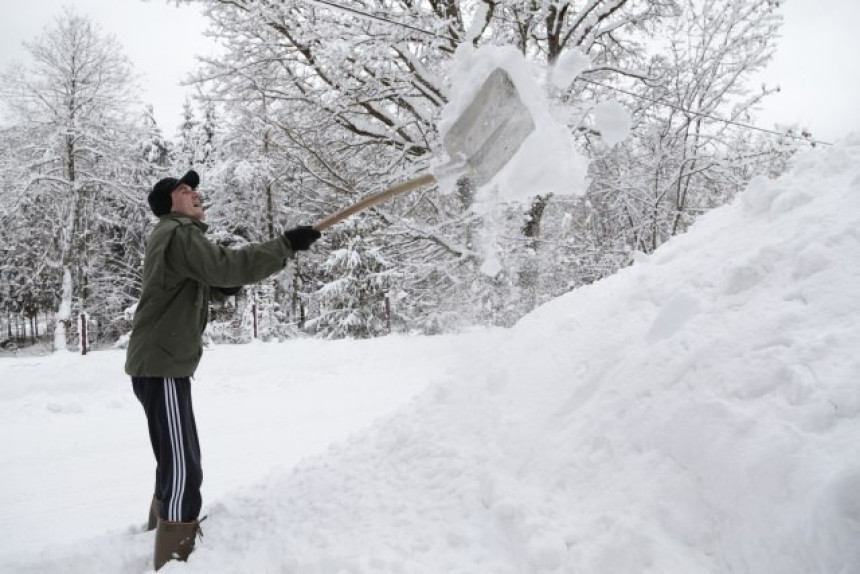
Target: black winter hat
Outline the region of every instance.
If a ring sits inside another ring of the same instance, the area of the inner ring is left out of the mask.
[[[199,175],[193,170],[189,170],[182,178],[178,179],[170,177],[159,180],[153,187],[148,196],[148,201],[152,211],[155,215],[159,217],[170,212],[172,208],[172,201],[171,194],[180,184],[188,184],[192,189],[196,189],[199,184]]]

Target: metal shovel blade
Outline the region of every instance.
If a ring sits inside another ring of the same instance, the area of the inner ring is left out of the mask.
[[[470,170],[470,179],[479,187],[492,179],[513,156],[527,137],[534,131],[535,127],[531,114],[521,100],[512,79],[503,69],[497,68],[490,74],[466,109],[444,136],[443,144],[452,162],[465,161]]]
[[[466,164],[468,177],[478,188],[492,179],[513,156],[535,127],[531,114],[522,102],[512,80],[504,70],[498,68],[491,73],[461,116],[457,119],[442,140],[451,162],[442,168],[459,172],[462,165]],[[438,181],[435,175],[428,173],[371,195],[315,223],[314,230],[323,231],[356,213],[403,193]]]

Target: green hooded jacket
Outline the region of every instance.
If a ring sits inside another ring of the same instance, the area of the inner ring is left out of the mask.
[[[144,264],[142,294],[135,312],[125,367],[126,374],[136,377],[169,377],[176,378],[193,376],[202,355],[202,336],[208,320],[209,301],[213,289],[238,286],[257,282],[282,270],[292,252],[286,239],[280,238],[235,249],[225,248],[212,243],[203,235],[209,226],[200,221],[174,212],[161,217],[147,241]]]

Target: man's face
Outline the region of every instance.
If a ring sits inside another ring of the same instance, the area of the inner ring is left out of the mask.
[[[178,186],[171,194],[172,202],[172,211],[199,220],[203,220],[205,216],[201,203],[199,194],[188,185],[183,183]]]

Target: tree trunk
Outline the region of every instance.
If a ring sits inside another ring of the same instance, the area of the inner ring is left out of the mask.
[[[62,260],[63,278],[60,301],[54,333],[54,351],[67,351],[67,339],[70,328],[73,294],[72,270],[74,258],[74,246],[80,214],[80,192],[76,183],[76,168],[75,164],[76,154],[74,137],[75,127],[75,113],[76,77],[71,77],[70,90],[71,97],[68,103],[68,124],[64,142],[65,162],[65,175],[69,185],[70,201],[70,212],[65,227],[62,231]],[[72,74],[76,71],[76,57],[73,53],[71,63]]]
[[[67,334],[70,328],[70,324],[72,297],[72,284],[71,271],[68,266],[64,266],[63,271],[63,283],[61,291],[61,302],[57,314],[57,318],[54,333],[54,351],[63,351],[67,350]]]
[[[550,196],[536,196],[527,215],[528,219],[522,229],[523,234],[528,240],[525,245],[527,255],[519,274],[518,282],[521,300],[524,304],[523,312],[527,313],[535,308],[537,304],[537,298],[540,276],[540,267],[538,255],[539,249],[539,243],[538,239],[540,235],[542,217],[547,206]]]
[[[70,208],[70,213],[66,223],[66,227],[62,232],[62,260],[63,278],[59,308],[57,314],[57,320],[54,332],[54,351],[63,351],[67,349],[67,338],[71,325],[70,320],[72,311],[73,293],[72,271],[74,260],[74,239],[77,233],[80,207],[80,200],[79,193],[72,179],[71,191],[73,195]],[[73,161],[69,163],[73,170]]]
[[[299,257],[294,257],[294,270],[292,286],[291,301],[291,318],[294,319],[300,315],[299,323],[302,328],[304,325],[304,310],[301,306],[298,294],[299,264]]]

